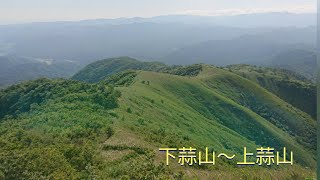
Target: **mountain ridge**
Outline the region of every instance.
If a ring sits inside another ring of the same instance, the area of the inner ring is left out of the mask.
[[[31,177],[38,175],[49,178],[53,177],[86,179],[92,177],[107,179],[136,178],[158,179],[187,178],[200,178],[212,179],[218,176],[225,179],[266,177],[273,178],[305,178],[315,176],[315,135],[316,121],[309,115],[287,103],[255,82],[223,68],[204,64],[188,66],[161,66],[160,71],[157,66],[144,70],[140,65],[145,63],[128,58],[113,59],[113,64],[108,59],[86,67],[96,67],[79,71],[90,77],[82,76],[77,80],[59,80],[42,79],[21,83],[0,91],[0,106],[5,110],[0,112],[0,145],[4,147],[0,157],[0,171],[6,178]],[[236,155],[233,161],[218,159],[215,166],[181,166],[170,159],[170,166],[164,166],[165,155],[158,151],[160,147],[193,147],[202,152],[207,146],[210,150]],[[294,152],[294,164],[289,166],[262,167],[238,167],[235,163],[243,160],[243,148],[247,147],[248,152],[254,152],[260,146],[276,148],[279,152],[284,147]],[[131,65],[139,68],[133,70]],[[103,70],[114,70],[109,72]]]

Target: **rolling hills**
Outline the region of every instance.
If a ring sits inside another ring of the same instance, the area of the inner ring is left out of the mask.
[[[198,74],[201,69],[201,65],[187,66],[179,66],[177,65],[173,66],[169,66],[163,63],[157,62],[142,62],[130,57],[120,57],[118,58],[111,58],[97,61],[88,65],[81,70],[72,77],[72,79],[91,83],[100,81],[110,76],[122,71],[129,70],[142,70],[160,72],[183,76],[187,75],[194,76]]]
[[[118,179],[122,178],[137,179],[192,179],[200,177],[204,179],[259,178],[259,177],[287,179],[296,178],[306,178],[314,176],[316,143],[316,121],[308,114],[264,88],[258,82],[223,68],[201,64],[189,66],[168,66],[157,63],[145,63],[126,57],[102,60],[89,65],[74,76],[72,80],[56,79],[58,80],[41,79],[22,83],[0,91],[1,112],[0,117],[0,145],[2,150],[0,154],[0,174],[8,178],[24,177],[30,179],[39,176],[47,178],[54,177],[62,178],[70,177],[77,178]],[[170,159],[170,166],[164,166],[165,156],[157,150],[161,147],[191,147],[203,150],[207,147],[219,153],[236,154],[235,162],[217,158],[216,166],[181,166]],[[280,150],[284,146],[293,151],[295,161],[293,166],[251,167],[237,167],[235,163],[242,160],[243,146],[254,152],[258,146],[269,146]]]
[[[24,57],[13,55],[5,55],[0,57],[0,87],[6,87],[10,85],[16,84],[20,82],[28,80],[32,80],[43,77],[52,78],[68,78],[76,72],[81,69],[82,65],[76,62],[67,60],[59,60],[47,59]]]

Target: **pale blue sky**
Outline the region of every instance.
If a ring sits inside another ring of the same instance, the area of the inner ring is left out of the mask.
[[[161,15],[176,14],[212,15],[227,15],[248,13],[273,12],[283,11],[301,13],[316,11],[316,0],[0,0],[0,24],[19,23],[23,22],[46,21],[69,20],[95,19],[102,18],[133,17],[148,17]]]

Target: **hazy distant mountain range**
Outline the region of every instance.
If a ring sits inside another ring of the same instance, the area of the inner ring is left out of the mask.
[[[313,38],[307,36],[314,34],[312,29],[304,29],[299,32],[295,32],[290,30],[279,31],[256,35],[247,35],[229,40],[212,40],[184,47],[173,52],[162,58],[162,61],[173,64],[186,64],[199,63],[197,62],[219,65],[225,65],[242,63],[257,64],[265,63],[267,61],[280,53],[294,49],[298,49],[311,51],[314,50],[314,46],[311,42]],[[302,35],[305,39],[300,39]],[[277,36],[282,36],[282,38],[278,38]],[[310,38],[308,43],[308,38]]]
[[[14,56],[10,55],[11,56],[0,56],[0,87],[4,87],[12,84],[27,80],[30,80],[42,77],[54,78],[65,77],[69,77],[72,75],[82,67],[79,63],[73,61],[63,60],[59,60],[59,61],[51,59],[40,59],[21,57]]]
[[[33,59],[53,59],[57,62],[68,59],[82,67],[91,62],[109,57],[128,56],[146,61],[158,61],[170,64],[189,64],[201,62],[217,65],[224,65],[244,63],[261,64],[282,53],[289,52],[296,49],[311,52],[315,50],[316,22],[316,14],[268,13],[260,14],[252,14],[232,16],[215,16],[211,17],[205,16],[173,15],[144,18],[127,18],[88,20],[73,22],[50,22],[7,25],[0,26],[0,55],[10,59],[29,57]],[[39,75],[52,77],[40,68],[35,68],[31,73]],[[68,73],[62,73],[63,76],[75,73],[78,68],[68,68]],[[2,73],[0,79],[7,79],[6,73]],[[42,68],[43,62],[39,61],[40,65]],[[9,70],[14,73],[17,70]],[[52,74],[62,74],[56,72]],[[7,67],[1,64],[2,67]]]
[[[67,21],[59,21],[53,23],[60,24],[69,24],[71,23],[79,25],[105,25],[107,24],[112,25],[116,25],[138,23],[180,23],[192,25],[210,25],[219,26],[238,27],[245,28],[268,27],[285,27],[292,26],[297,27],[316,26],[316,13],[299,13],[299,14],[284,12],[269,12],[267,13],[255,13],[236,15],[207,16],[176,14],[178,15],[165,15],[146,18],[140,17],[125,18],[103,19],[96,19],[77,21],[73,22]],[[52,22],[41,22],[39,23],[32,23],[35,24],[52,24]]]
[[[266,66],[269,66],[287,69],[298,73],[311,80],[316,81],[316,77],[317,59],[316,53],[314,51],[300,50],[292,50],[285,52],[281,53],[274,57],[271,61],[267,62]]]

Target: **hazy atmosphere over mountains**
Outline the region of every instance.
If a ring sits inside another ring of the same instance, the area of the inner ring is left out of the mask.
[[[314,50],[316,29],[315,25],[316,15],[311,13],[307,14],[281,13],[261,13],[259,14],[249,14],[230,16],[210,16],[172,15],[147,18],[127,18],[88,20],[72,22],[65,22],[31,23],[0,26],[0,59],[1,67],[12,72],[20,72],[21,76],[13,77],[7,72],[0,74],[0,79],[6,79],[6,82],[1,84],[11,84],[21,80],[32,79],[39,76],[54,77],[69,77],[86,64],[101,59],[119,56],[128,56],[146,61],[158,61],[170,64],[190,64],[202,62],[207,64],[222,65],[245,63],[261,65],[279,66],[279,64],[272,65],[273,59],[281,57],[281,61],[290,62],[290,54],[288,57],[279,55],[298,50],[310,52],[310,57]],[[33,68],[32,72],[22,70],[29,66],[41,68]],[[305,64],[312,64],[315,59],[310,58],[310,62]],[[9,59],[11,63],[6,63],[3,59]],[[62,74],[59,67],[67,71]],[[48,73],[44,72],[43,68],[49,69]],[[288,67],[291,71],[296,68]],[[287,68],[285,65],[280,68]],[[305,67],[308,69],[313,67]]]

